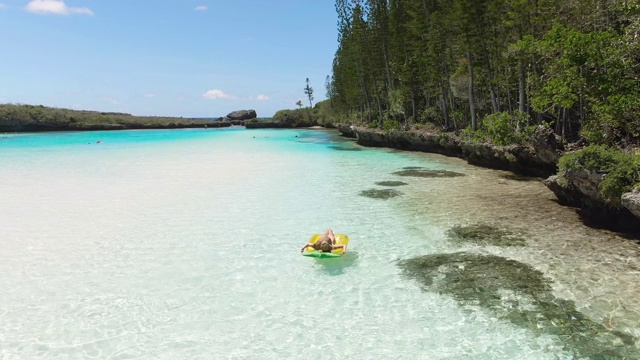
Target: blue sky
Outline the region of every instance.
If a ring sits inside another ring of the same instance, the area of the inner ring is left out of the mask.
[[[137,115],[157,115],[195,117],[218,117],[239,109],[255,109],[260,117],[272,116],[279,109],[295,108],[298,100],[308,103],[303,90],[306,77],[310,79],[316,101],[325,99],[325,77],[331,73],[331,65],[337,46],[336,17],[333,0],[20,0],[0,0],[0,47],[2,54],[0,65],[0,103],[17,103],[92,110],[125,112]]]

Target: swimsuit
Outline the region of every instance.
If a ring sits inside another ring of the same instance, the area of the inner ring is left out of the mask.
[[[324,235],[323,235],[316,241],[314,245],[314,249],[318,251],[321,251],[321,246],[323,243],[327,243],[331,246],[331,250],[329,250],[330,253],[333,248],[332,244],[333,245],[331,240],[328,236]]]

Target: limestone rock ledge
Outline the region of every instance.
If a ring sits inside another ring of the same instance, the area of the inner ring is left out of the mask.
[[[623,194],[621,200],[621,204],[635,216],[640,219],[640,192],[637,190],[629,193]]]
[[[400,130],[387,132],[382,130],[356,126],[344,125],[335,125],[344,136],[356,138],[358,143],[365,146],[380,147],[388,147],[397,149],[435,153],[462,158],[475,165],[491,168],[512,171],[524,175],[546,177],[557,171],[557,163],[562,152],[554,137],[541,128],[536,134],[536,139],[531,146],[516,145],[503,147],[486,144],[469,143],[447,133],[430,133],[425,131],[415,130],[402,131]]]
[[[624,194],[619,204],[603,198],[600,193],[599,186],[605,175],[596,172],[580,171],[578,172],[566,172],[560,175],[553,175],[542,182],[556,195],[560,204],[579,208],[581,217],[587,224],[606,228],[617,231],[636,233],[640,232],[640,195],[632,193]]]

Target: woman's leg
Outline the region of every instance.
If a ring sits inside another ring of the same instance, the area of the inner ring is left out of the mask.
[[[327,236],[331,239],[332,243],[332,245],[336,243],[335,235],[334,234],[332,230],[332,229],[329,228],[327,231]]]

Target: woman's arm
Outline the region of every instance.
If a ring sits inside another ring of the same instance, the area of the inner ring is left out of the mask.
[[[313,247],[314,245],[313,243],[309,243],[309,242],[305,244],[300,251],[301,253],[305,251],[304,250],[308,247]]]
[[[347,245],[345,244],[338,244],[340,245],[335,245],[333,246],[333,250],[339,249],[341,248],[343,249],[343,253],[346,253],[347,249]]]

